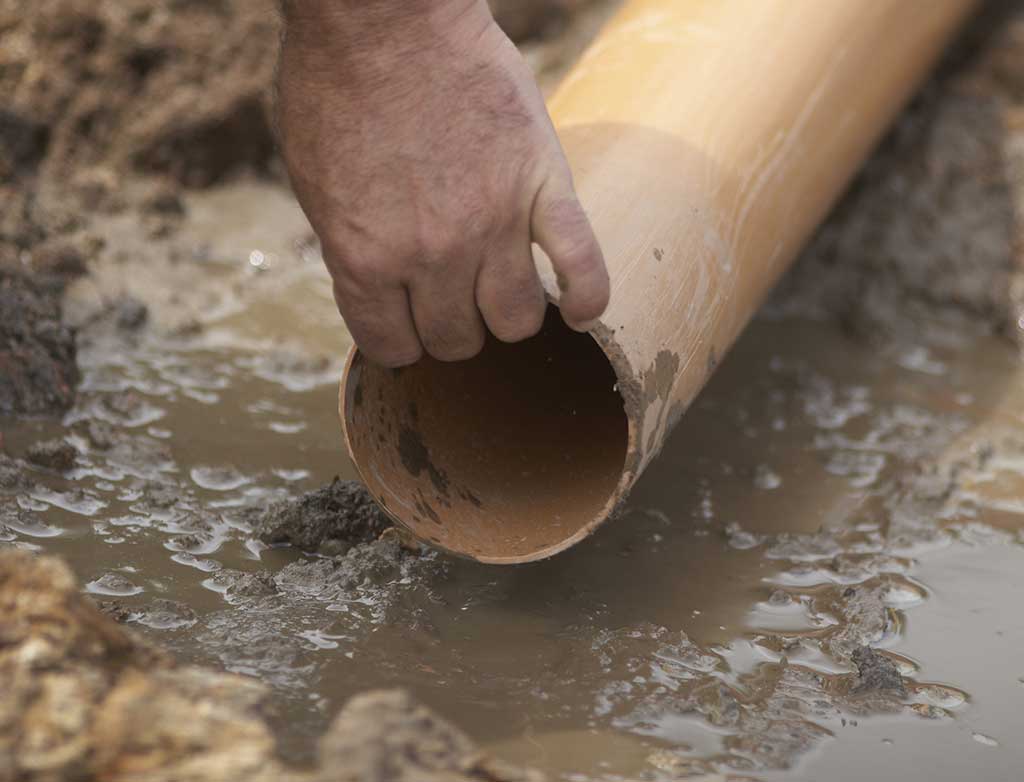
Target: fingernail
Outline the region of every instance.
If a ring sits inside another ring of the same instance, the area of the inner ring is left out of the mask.
[[[575,331],[583,333],[589,332],[596,328],[600,323],[599,318],[587,321],[567,324]]]

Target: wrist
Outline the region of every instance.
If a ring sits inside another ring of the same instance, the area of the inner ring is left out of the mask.
[[[486,0],[280,0],[285,23],[286,42],[312,48],[341,50],[386,45],[393,41],[403,41],[411,44],[428,45],[434,40],[456,32],[465,26],[494,20]]]

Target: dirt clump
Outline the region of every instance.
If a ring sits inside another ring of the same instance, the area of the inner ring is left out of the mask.
[[[27,465],[22,461],[0,453],[0,490],[6,490],[10,491],[28,488],[33,484],[27,473]]]
[[[273,0],[223,0],[213,3],[182,2],[46,0],[26,6],[14,0],[0,3],[3,58],[0,83],[11,99],[6,108],[5,161],[8,175],[54,177],[90,170],[165,172],[184,184],[210,184],[242,166],[266,169],[274,150],[269,114],[268,89],[272,80],[279,23]]]
[[[311,770],[290,769],[277,760],[275,737],[266,720],[267,686],[245,677],[183,666],[121,627],[82,595],[70,571],[58,560],[12,550],[0,551],[0,701],[0,778],[56,782],[98,778],[113,781],[130,779],[211,781],[319,782],[368,779],[449,782],[523,782],[538,778],[484,759],[463,734],[400,692],[371,692],[349,702],[320,741],[317,767]]]
[[[288,544],[307,552],[334,555],[341,555],[354,545],[376,540],[392,523],[361,484],[335,479],[330,485],[304,495],[297,499],[280,502],[269,508],[258,522],[257,534],[262,541],[271,545]]]
[[[206,187],[243,172],[276,176],[277,166],[271,119],[271,91],[280,23],[274,0],[220,0],[210,3],[137,0],[44,0],[26,5],[18,0],[0,0],[0,90],[7,100],[0,114],[0,221],[0,261],[81,273],[102,246],[93,219],[138,205],[140,229],[149,237],[167,237],[180,223],[182,187]]]
[[[125,331],[135,331],[142,327],[148,319],[149,315],[147,305],[130,296],[125,296],[116,302],[113,307],[117,327]]]
[[[78,455],[77,451],[73,445],[61,439],[54,439],[34,443],[28,450],[26,456],[28,461],[36,465],[59,472],[65,472],[73,468]]]
[[[375,605],[384,612],[407,591],[429,591],[430,580],[446,570],[445,561],[432,554],[420,556],[410,553],[401,541],[390,536],[382,536],[380,540],[352,545],[344,555],[325,556],[299,559],[285,566],[274,575],[274,584],[281,595],[301,595],[323,601],[333,601],[345,599],[355,594],[373,594]]]
[[[377,778],[384,780],[419,780],[431,782],[464,777],[487,781],[527,782],[540,779],[536,775],[515,770],[480,755],[466,736],[424,707],[418,705],[405,693],[397,691],[380,691],[354,697],[340,714],[320,746],[321,757],[326,765],[378,770]],[[356,782],[367,777],[343,773],[339,782]]]
[[[63,324],[60,298],[64,289],[60,281],[32,276],[7,268],[0,264],[0,414],[58,414],[67,410],[73,402],[79,376],[76,360],[75,332]]]
[[[932,337],[940,340],[959,333],[1001,333],[1019,340],[1024,309],[1024,292],[1018,219],[1024,200],[1024,182],[1021,178],[1021,121],[1024,110],[1024,69],[1011,73],[1004,63],[1019,50],[1024,28],[1024,14],[1019,11],[995,24],[983,14],[947,57],[946,65],[906,110],[771,300],[769,311],[839,320],[854,339],[876,343]]]
[[[72,243],[57,239],[51,242],[44,242],[34,247],[30,257],[31,270],[33,274],[40,274],[45,276],[71,279],[87,273],[87,262],[82,248]]]
[[[198,620],[195,611],[182,602],[159,598],[144,605],[132,606],[120,600],[104,600],[97,603],[99,610],[107,616],[121,624],[136,624],[156,630],[171,630],[184,629],[194,626]]]
[[[869,692],[890,692],[901,696],[906,694],[906,687],[899,669],[891,659],[867,646],[863,646],[855,650],[852,655],[852,660],[857,667],[858,679],[852,690],[853,695]]]
[[[228,569],[221,569],[213,577],[214,582],[224,589],[225,597],[230,601],[235,601],[270,596],[276,594],[278,590],[273,574],[268,572],[244,572]]]

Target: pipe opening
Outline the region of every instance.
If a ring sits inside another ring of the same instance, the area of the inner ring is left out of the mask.
[[[607,515],[624,467],[628,443],[628,422],[612,366],[593,337],[568,329],[556,308],[550,307],[541,333],[529,340],[509,346],[491,337],[479,356],[469,361],[447,364],[429,358],[400,371],[380,368],[355,356],[345,387],[342,413],[351,452],[369,489],[388,511],[419,537],[457,553],[490,562],[513,563],[551,556],[584,536]]]

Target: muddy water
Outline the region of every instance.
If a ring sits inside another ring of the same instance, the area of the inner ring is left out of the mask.
[[[959,779],[983,767],[985,779],[1008,779],[1024,760],[1017,739],[1024,725],[1019,524],[1024,514],[1024,378],[1012,349],[992,337],[960,336],[937,346],[903,341],[880,351],[853,341],[829,323],[762,316],[751,326],[635,492],[623,517],[586,542],[552,561],[516,568],[491,568],[432,554],[412,555],[390,542],[362,545],[336,561],[263,546],[253,535],[254,523],[272,502],[354,475],[341,450],[335,410],[336,380],[347,344],[300,214],[279,188],[248,184],[194,197],[170,262],[154,263],[152,246],[115,220],[103,228],[120,248],[71,292],[70,313],[82,326],[80,362],[84,377],[78,403],[62,422],[0,421],[7,453],[21,457],[38,441],[60,437],[77,449],[76,466],[63,475],[38,466],[0,496],[7,511],[0,541],[66,556],[92,595],[182,658],[259,677],[274,686],[283,754],[300,763],[309,756],[315,735],[349,695],[373,687],[405,686],[499,755],[569,780],[667,779],[735,772],[763,779],[838,780],[863,778]],[[848,653],[863,644],[882,650],[905,678],[905,690],[862,691]],[[127,316],[147,306],[148,321]]]

